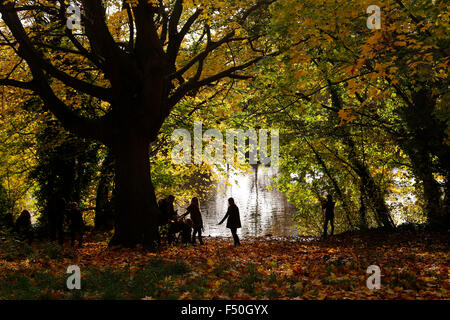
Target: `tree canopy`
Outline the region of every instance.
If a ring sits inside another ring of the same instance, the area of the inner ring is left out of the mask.
[[[38,153],[58,143],[39,138],[53,126],[50,121],[56,120],[69,134],[58,134],[62,145],[74,145],[98,154],[89,156],[97,171],[86,176],[84,200],[87,206],[102,207],[111,201],[117,215],[112,243],[132,246],[141,243],[152,246],[157,239],[157,197],[178,192],[184,200],[195,194],[207,194],[211,180],[223,178],[223,169],[209,164],[182,166],[173,164],[170,159],[171,133],[178,128],[192,128],[194,121],[202,121],[205,129],[214,127],[224,132],[228,128],[280,128],[280,160],[279,177],[272,185],[285,193],[298,210],[296,218],[300,232],[314,235],[321,227],[321,218],[317,214],[326,193],[332,193],[338,201],[337,229],[342,231],[375,227],[394,228],[402,222],[428,222],[435,226],[449,225],[449,151],[450,147],[448,74],[449,66],[449,4],[445,1],[379,1],[381,24],[379,29],[368,28],[370,1],[349,2],[340,0],[312,1],[303,0],[203,1],[86,0],[74,1],[5,1],[0,1],[0,83],[2,87],[1,134],[4,143],[0,152],[0,178],[12,203],[30,203],[30,194],[38,194],[42,186],[29,172],[44,165]],[[188,183],[197,178],[201,181],[194,187]]]

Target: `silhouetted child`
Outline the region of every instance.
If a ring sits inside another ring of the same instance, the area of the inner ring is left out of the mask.
[[[190,214],[191,219],[193,224],[192,243],[195,244],[196,242],[196,234],[198,234],[198,236],[200,244],[203,244],[202,237],[203,223],[198,199],[199,198],[196,197],[192,198],[191,203],[186,210],[187,212],[180,217],[183,217],[189,214]]]
[[[191,219],[187,219],[184,222],[182,218],[178,218],[177,220],[170,220],[168,229],[167,241],[169,245],[170,244],[175,241],[175,235],[180,232],[182,244],[183,243],[187,243],[192,241],[192,236],[191,234],[193,226],[193,223]]]

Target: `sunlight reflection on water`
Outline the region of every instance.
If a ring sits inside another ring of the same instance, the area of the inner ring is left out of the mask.
[[[267,187],[271,184],[272,178],[277,175],[277,171],[273,168],[260,166],[256,169],[253,169],[251,173],[230,173],[228,180],[230,185],[226,185],[225,181],[221,181],[216,184],[217,188],[209,198],[208,200],[201,203],[202,214],[204,220],[205,236],[230,236],[230,230],[225,227],[225,223],[220,226],[216,224],[222,219],[226,212],[227,208],[227,198],[233,197],[240,211],[242,227],[237,233],[241,236],[264,236],[268,234],[275,236],[294,236],[298,235],[297,231],[293,228],[294,224],[292,217],[295,212],[295,208],[287,200],[285,195],[276,189],[268,190]]]

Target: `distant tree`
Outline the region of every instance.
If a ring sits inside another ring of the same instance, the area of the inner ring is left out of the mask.
[[[88,197],[89,188],[96,175],[98,167],[98,144],[82,139],[70,134],[66,133],[56,121],[47,121],[41,124],[42,128],[37,138],[37,163],[30,174],[30,178],[34,179],[37,183],[35,194],[41,214],[40,219],[45,225],[47,221],[51,201],[56,195],[65,199],[67,203],[73,201],[79,203]]]

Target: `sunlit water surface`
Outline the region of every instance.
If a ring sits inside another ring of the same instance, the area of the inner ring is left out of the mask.
[[[272,168],[260,167],[252,169],[250,173],[230,173],[227,179],[228,184],[224,181],[220,181],[216,183],[212,193],[207,200],[201,203],[201,210],[204,222],[204,236],[231,236],[230,230],[226,228],[226,222],[219,226],[218,223],[224,216],[228,208],[227,199],[233,197],[237,206],[239,207],[242,226],[238,231],[239,236],[264,236],[268,235],[279,236],[295,236],[299,234],[295,229],[292,219],[295,209],[287,200],[285,195],[276,189],[268,190],[267,187],[271,185],[273,177],[276,177],[277,173],[276,169]]]

